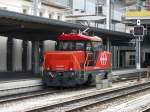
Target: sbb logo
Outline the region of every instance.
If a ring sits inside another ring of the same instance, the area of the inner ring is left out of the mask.
[[[107,54],[106,53],[102,53],[100,56],[100,62],[102,65],[106,65],[107,63]]]

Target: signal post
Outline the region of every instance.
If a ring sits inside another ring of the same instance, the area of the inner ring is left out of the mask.
[[[141,24],[140,20],[137,20],[137,24],[138,25],[134,26],[134,36],[136,41],[135,45],[136,43],[136,69],[139,70],[141,69],[141,42],[143,38],[144,34],[144,26],[142,25]],[[140,82],[141,77],[141,73],[139,72],[138,82],[139,80]]]
[[[141,58],[141,42],[144,35],[144,26],[141,25],[140,20],[137,20],[137,24],[138,25],[134,26],[134,35],[136,42],[136,69],[141,69],[141,61],[140,56]]]

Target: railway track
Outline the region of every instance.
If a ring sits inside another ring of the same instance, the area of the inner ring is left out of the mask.
[[[62,92],[62,90],[47,89],[43,90],[45,89],[41,89],[41,90],[29,92],[19,94],[9,95],[1,97],[0,98],[0,104],[10,102],[8,103],[12,102],[25,99],[34,98],[41,96],[44,96],[49,94],[53,94],[58,92]]]
[[[4,103],[17,101],[20,100],[32,98],[40,96],[45,96],[51,94],[53,94],[59,92],[64,92],[73,90],[71,89],[61,89],[60,91],[60,88],[54,88],[56,89],[49,88],[43,87],[45,86],[38,85],[36,86],[27,87],[17,88],[11,89],[1,90],[0,93],[1,91],[0,96],[1,94],[0,99],[0,104]],[[84,89],[88,88],[88,87],[83,86],[83,87],[78,88],[78,89],[76,88],[74,88],[78,90],[81,89],[81,90]],[[119,80],[122,81],[127,81],[127,79],[123,80]],[[132,80],[136,78],[135,76],[134,78],[128,80]],[[116,83],[120,82],[118,81],[114,82]],[[90,86],[89,89],[90,88],[91,88]]]
[[[44,89],[42,85],[42,82],[40,80],[32,79],[34,80],[30,79],[32,80],[27,81],[29,80],[16,81],[3,83],[0,84],[0,97],[3,97],[11,95],[20,94],[29,92],[42,90]],[[137,74],[133,74],[119,75],[118,74],[118,72],[115,72],[113,73],[118,75],[114,75],[113,76],[113,82],[117,82],[130,80],[137,79],[138,77],[138,75]],[[141,75],[141,77],[144,77],[144,75]],[[124,74],[124,72],[122,73]]]
[[[45,87],[41,87],[41,89],[34,91],[29,91],[24,93],[12,94],[4,96],[0,96],[0,105],[3,104],[9,103],[17,101],[20,101],[26,99],[41,97],[43,97],[47,95],[50,95],[60,93],[72,91],[79,90],[81,90],[89,88],[94,88],[91,86],[88,87],[84,86],[83,87],[75,88],[53,88]],[[31,86],[30,88],[32,88]],[[20,87],[19,89],[21,89]],[[8,91],[7,89],[6,91]]]
[[[81,94],[79,96],[80,91],[84,90],[85,89],[87,90],[90,89],[90,88],[83,88],[77,89],[78,92],[79,93],[74,96],[66,98],[58,99],[56,97],[56,101],[53,101],[56,103],[52,103],[42,106],[35,106],[27,108],[24,110],[23,111],[31,112],[40,111],[57,111],[55,112],[64,111],[69,111],[67,112],[80,110],[82,109],[96,104],[110,99],[115,98],[132,93],[150,88],[150,82],[145,82],[147,83],[140,84],[136,84],[129,87],[128,86],[116,88],[114,89],[109,88],[108,90],[102,90],[94,91],[89,93]],[[38,102],[38,98],[42,97],[46,97],[47,98],[50,94],[52,98],[57,96],[57,94],[65,93],[65,91],[67,95],[71,90],[73,94],[76,90],[71,89],[61,90],[54,90],[48,89],[50,90],[42,90],[34,92],[15,95],[12,95],[0,98],[0,110],[3,104],[4,105],[8,105],[12,103],[12,105],[15,105],[15,102],[24,102],[25,99],[26,101],[32,99],[37,99]],[[94,87],[90,87],[92,88],[96,88]]]
[[[64,111],[67,112],[77,111],[87,107],[89,108],[89,107],[99,103],[102,103],[104,101],[119,97],[133,93],[140,91],[145,90],[150,88],[150,82],[144,82],[146,83],[135,84],[130,86],[122,87],[106,91],[105,90],[102,92],[94,92],[89,94],[85,94],[78,96],[71,97],[66,99],[62,99],[62,100],[54,104],[47,105],[42,107],[43,106],[39,107],[38,107],[27,110],[29,112],[35,112],[39,111],[39,112],[43,111],[47,111],[48,110],[49,112],[53,111],[57,112],[61,111],[62,112]]]
[[[109,100],[110,99],[116,98],[121,96],[126,95],[139,91],[143,90],[148,89],[150,88],[150,82],[145,82],[147,83],[133,85],[129,87],[123,87],[110,90],[106,90],[99,92],[93,92],[89,94],[84,94],[75,96],[65,99],[57,99],[61,101],[51,104],[43,106],[34,107],[24,110],[29,112],[42,111],[47,111],[45,110],[52,111],[58,111],[56,112],[62,111],[66,111],[70,112],[71,111],[75,111],[80,110],[84,108],[89,107],[98,103]],[[36,86],[26,88],[19,88],[20,89],[18,90],[23,92],[20,93],[16,94],[12,94],[9,92],[9,94],[5,96],[0,96],[0,107],[1,109],[1,104],[7,104],[12,103],[29,99],[35,99],[39,97],[46,97],[49,95],[60,93],[62,93],[72,91],[71,89],[65,89],[67,90],[61,89],[63,90],[57,89],[59,90],[53,89],[46,89],[44,88],[40,85],[38,85],[40,89],[38,89],[38,91]],[[13,89],[15,90],[6,90],[6,92],[9,91],[16,91],[18,88]],[[27,89],[30,91],[26,92],[21,91],[25,89],[25,90]],[[34,90],[35,87],[36,89],[36,91],[32,91]],[[86,88],[80,88],[81,90]],[[2,91],[5,93],[5,90]],[[134,79],[138,77],[133,78]],[[127,80],[126,78],[125,81]],[[119,82],[118,80],[117,83]],[[120,81],[122,81],[121,79]],[[93,88],[95,88],[94,86]]]
[[[0,83],[0,97],[3,97],[11,95],[26,93],[36,91],[43,90],[44,88],[42,85],[42,83],[40,79],[24,79],[20,80],[14,80],[10,82],[11,81],[4,81]]]
[[[36,96],[40,96],[40,94],[44,94],[42,95],[46,94],[44,95],[48,94],[52,92],[52,93],[56,91],[53,89],[46,88],[40,84],[39,85],[23,87],[8,89],[4,89],[0,90],[0,103],[13,100],[13,99],[15,100],[16,98],[16,100],[20,98],[21,97],[25,97],[22,99],[29,97],[29,96],[31,97],[35,95]],[[128,78],[120,78],[116,80],[112,81],[115,83],[118,83],[122,81],[126,81],[135,79],[138,77],[136,76],[135,76],[131,78],[129,76],[129,79],[127,75],[126,77]],[[82,89],[85,87],[82,87],[80,88],[79,89],[83,88]],[[58,88],[57,90],[59,90]]]

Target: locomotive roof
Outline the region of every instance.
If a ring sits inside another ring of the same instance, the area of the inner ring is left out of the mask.
[[[101,38],[97,36],[93,36],[92,38],[92,36],[88,36],[80,34],[63,34],[61,35],[56,39],[59,40],[63,41],[68,40],[68,41],[71,40],[77,40],[81,41],[79,40],[88,41],[86,40],[91,41],[100,41],[101,43],[102,39]]]

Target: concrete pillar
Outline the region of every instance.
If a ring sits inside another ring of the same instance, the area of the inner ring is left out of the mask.
[[[12,61],[13,67],[12,65],[13,71],[22,71],[22,40],[18,39],[13,39],[13,47],[12,51],[13,49],[12,56]]]
[[[49,40],[45,40],[43,43],[44,45],[43,46],[43,50],[44,52],[49,51],[54,51],[55,49],[55,47],[56,41]]]
[[[7,71],[7,37],[0,36],[0,71]]]
[[[37,74],[38,73],[40,72],[39,59],[39,42],[37,41],[33,41],[32,44],[32,69],[33,73]]]

